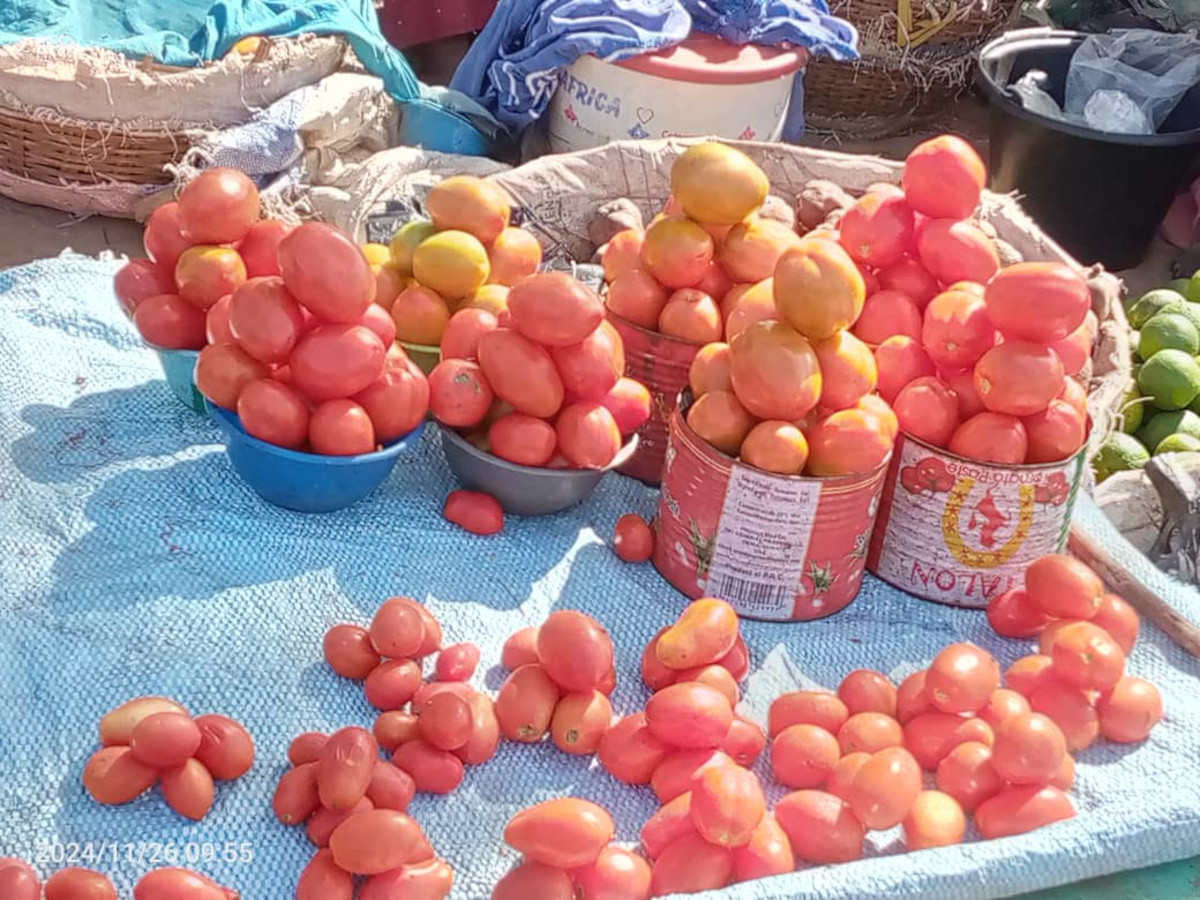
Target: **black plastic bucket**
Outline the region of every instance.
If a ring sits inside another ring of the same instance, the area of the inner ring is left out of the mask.
[[[1156,135],[1108,134],[1047,118],[1025,110],[1009,88],[1031,69],[1046,71],[1049,81],[1046,89],[1062,104],[1071,57],[1087,35],[1077,32],[1038,28],[1013,31],[987,44],[980,52],[977,83],[990,104],[990,185],[996,192],[1019,192],[1023,206],[1046,232],[1082,263],[1100,262],[1113,271],[1138,266],[1172,202],[1200,158],[1200,84],[1186,94]]]

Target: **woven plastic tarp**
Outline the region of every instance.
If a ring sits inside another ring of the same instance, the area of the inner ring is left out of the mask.
[[[433,430],[374,497],[344,512],[311,518],[265,506],[232,473],[211,423],[183,407],[169,392],[155,360],[117,310],[108,288],[115,264],[70,256],[0,273],[0,686],[0,854],[36,859],[43,873],[73,862],[111,872],[125,898],[136,878],[171,854],[256,900],[287,900],[312,851],[302,830],[279,825],[269,805],[291,738],[302,731],[371,724],[360,686],[335,677],[320,658],[322,633],[336,621],[367,621],[384,597],[402,592],[423,599],[444,623],[448,641],[473,640],[484,650],[477,686],[494,691],[502,678],[498,654],[506,635],[562,606],[587,610],[607,625],[617,642],[619,683],[613,702],[621,714],[641,708],[648,694],[637,675],[641,647],[685,602],[651,567],[619,564],[604,542],[620,513],[653,513],[656,493],[630,480],[610,475],[585,506],[551,518],[511,520],[503,535],[485,540],[453,529],[439,518],[440,503],[452,486]],[[1200,854],[1200,665],[1147,625],[1130,667],[1162,687],[1168,718],[1143,746],[1098,745],[1080,755],[1075,820],[1015,838],[902,855],[897,832],[873,834],[867,860],[813,869],[704,896],[744,900],[903,898],[983,900]],[[747,685],[747,711],[762,722],[771,697],[798,686],[833,686],[855,667],[875,667],[897,678],[927,664],[939,648],[955,640],[975,640],[1007,663],[1028,652],[1027,645],[994,637],[980,613],[929,605],[868,578],[860,598],[835,618],[803,625],[744,624],[756,664]],[[174,696],[195,712],[222,712],[247,723],[258,743],[259,759],[245,779],[219,786],[217,804],[203,823],[188,823],[171,813],[156,792],[118,809],[97,806],[80,787],[81,768],[96,746],[96,722],[106,710],[131,697],[152,693]],[[656,806],[650,789],[621,786],[589,759],[569,757],[551,747],[505,744],[490,763],[469,770],[461,789],[446,797],[419,797],[411,807],[437,849],[459,872],[453,898],[484,898],[515,856],[501,841],[504,822],[517,809],[558,794],[588,797],[612,809],[623,841],[633,841]],[[1142,562],[1136,572],[1198,620],[1200,598]],[[1122,558],[1133,552],[1089,508],[1083,519]]]

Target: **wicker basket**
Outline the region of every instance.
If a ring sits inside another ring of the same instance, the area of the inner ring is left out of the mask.
[[[233,54],[212,64],[191,68],[165,66],[149,61],[136,62],[106,50],[26,41],[0,49],[0,194],[22,201],[72,212],[131,217],[139,200],[173,181],[167,167],[180,161],[195,141],[214,130],[234,126],[297,88],[324,78],[340,66],[345,48],[339,38],[308,37],[263,41],[252,56]]]
[[[1008,23],[1018,7],[1017,0],[927,0],[917,9],[906,0],[841,0],[832,4],[833,13],[851,22],[859,31],[861,60],[845,64],[826,59],[813,60],[805,72],[805,122],[815,130],[862,138],[877,138],[919,129],[938,117],[967,86],[977,49]]]

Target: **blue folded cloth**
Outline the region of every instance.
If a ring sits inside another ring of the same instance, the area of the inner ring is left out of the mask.
[[[857,58],[857,34],[850,24],[830,14],[826,0],[500,0],[497,10],[458,68],[450,86],[476,99],[514,134],[541,117],[558,85],[558,74],[581,56],[591,54],[605,61],[616,61],[677,44],[695,30],[716,35],[733,44],[793,45],[840,60]],[[803,131],[803,79],[798,78],[784,138],[797,141]]]

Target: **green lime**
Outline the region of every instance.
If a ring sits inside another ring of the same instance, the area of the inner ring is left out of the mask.
[[[1179,410],[1189,405],[1200,392],[1200,365],[1192,355],[1182,350],[1165,348],[1144,362],[1138,374],[1138,384],[1144,395],[1152,397],[1156,406],[1164,410]]]
[[[1142,425],[1149,400],[1143,400],[1137,387],[1136,383],[1131,383],[1130,387],[1122,401],[1121,411],[1124,417],[1124,423],[1122,431],[1127,434],[1134,434]]]
[[[1200,332],[1200,304],[1185,301],[1179,302],[1178,301],[1170,304],[1159,311],[1152,319],[1164,314],[1175,314],[1185,316]]]
[[[1132,349],[1132,357],[1135,362],[1135,367],[1139,367],[1140,362],[1143,361],[1139,352],[1140,342],[1140,332],[1131,329],[1130,334],[1130,345]]]
[[[1189,279],[1189,283],[1185,291],[1183,292],[1186,299],[1194,303],[1200,303],[1200,270]]]
[[[1174,291],[1186,298],[1192,278],[1178,278],[1174,279],[1167,284],[1167,289]]]
[[[1102,481],[1115,472],[1143,468],[1151,456],[1142,444],[1134,437],[1124,433],[1116,432],[1109,436],[1102,445],[1092,463],[1098,481]]]
[[[1134,329],[1139,329],[1156,314],[1171,304],[1185,301],[1185,296],[1178,292],[1167,289],[1156,289],[1147,293],[1134,303],[1128,311],[1128,316],[1130,323]]]
[[[1136,435],[1139,441],[1146,447],[1156,447],[1166,438],[1173,434],[1184,434],[1200,439],[1200,415],[1187,409],[1167,412],[1160,412],[1150,415]]]
[[[1156,456],[1167,453],[1186,452],[1195,452],[1200,451],[1200,439],[1186,434],[1174,434],[1168,436],[1157,445],[1152,454]]]
[[[1143,325],[1139,333],[1139,354],[1145,361],[1164,349],[1181,350],[1193,357],[1200,349],[1200,331],[1186,315],[1172,312],[1160,312]]]

